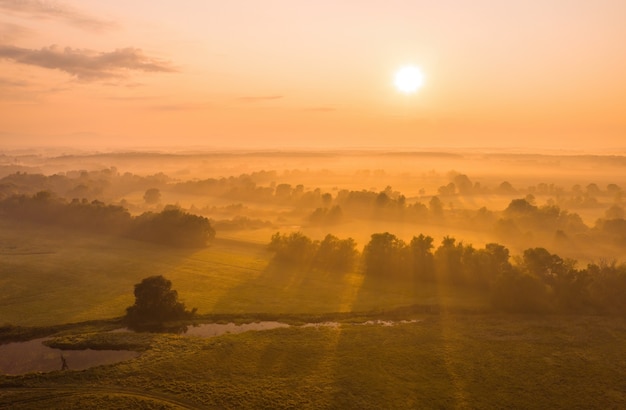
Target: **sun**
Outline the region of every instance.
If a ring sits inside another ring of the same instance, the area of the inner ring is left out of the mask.
[[[420,88],[422,87],[424,80],[424,76],[422,72],[418,67],[414,66],[404,66],[399,69],[396,73],[394,83],[397,89],[401,92],[408,94],[416,92]]]

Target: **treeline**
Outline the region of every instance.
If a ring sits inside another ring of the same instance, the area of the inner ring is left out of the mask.
[[[188,181],[175,184],[170,187],[173,193],[213,196],[238,201],[246,201],[254,203],[260,203],[308,208],[325,206],[329,206],[332,201],[332,194],[322,192],[321,188],[307,189],[302,184],[292,185],[288,183],[282,183],[270,182],[266,185],[260,183],[271,177],[276,177],[276,172],[260,171],[249,174],[219,178],[212,178],[196,181]]]
[[[408,283],[424,283],[435,282],[479,290],[488,295],[494,308],[511,312],[543,312],[613,314],[626,315],[626,264],[607,263],[591,264],[579,270],[574,260],[564,259],[541,247],[526,249],[521,256],[512,259],[509,251],[505,246],[492,242],[479,249],[462,243],[451,237],[444,237],[439,246],[435,247],[433,238],[422,234],[414,237],[408,243],[392,234],[386,232],[373,234],[361,253],[357,251],[355,242],[350,238],[342,240],[329,234],[323,241],[315,241],[298,232],[287,235],[277,233],[272,238],[268,248],[275,253],[271,263],[303,269],[321,269],[344,272],[359,268],[366,276],[392,280],[404,280]]]
[[[513,199],[504,211],[491,211],[484,207],[476,210],[463,210],[445,209],[444,204],[439,197],[433,196],[426,205],[418,201],[408,205],[404,196],[389,189],[378,193],[371,191],[340,191],[333,202],[334,206],[317,208],[308,218],[311,223],[323,225],[330,225],[342,222],[346,216],[409,223],[422,223],[459,227],[492,234],[496,240],[527,247],[530,243],[556,244],[563,246],[574,244],[586,246],[590,243],[618,246],[626,246],[626,213],[621,205],[614,204],[607,209],[604,218],[599,218],[593,226],[588,226],[577,213],[572,213],[562,209],[556,205],[535,205],[533,197]]]
[[[543,183],[525,188],[516,188],[506,181],[491,189],[473,181],[465,174],[449,173],[450,184],[441,186],[436,195],[408,199],[405,195],[389,186],[382,190],[352,190],[342,189],[332,194],[320,189],[275,182],[280,176],[274,171],[260,171],[236,176],[180,182],[175,182],[163,174],[141,177],[128,173],[121,174],[114,168],[97,171],[75,171],[49,176],[21,173],[13,174],[0,179],[0,200],[21,194],[32,195],[42,191],[51,191],[64,198],[108,198],[112,201],[124,194],[145,190],[160,193],[160,189],[166,189],[168,194],[189,194],[232,199],[243,203],[279,205],[289,217],[305,218],[308,224],[326,226],[357,219],[437,225],[468,229],[492,235],[493,240],[520,248],[536,245],[556,248],[561,253],[574,247],[589,248],[591,243],[596,248],[626,246],[626,215],[623,189],[614,183],[602,188],[593,182],[583,187],[576,185],[567,190],[552,184]],[[506,195],[527,194],[522,198],[514,199],[505,210],[473,209],[454,209],[454,201],[459,197],[486,194],[501,194]],[[195,212],[214,219],[217,212],[232,220],[222,225],[227,229],[245,229],[249,226],[267,226],[259,219],[259,209],[253,215],[242,215],[243,209],[204,207]],[[567,211],[558,206],[562,204],[585,204],[596,207],[606,207],[605,215],[594,223],[587,225],[578,214]],[[123,199],[119,204],[135,212],[146,209]],[[535,195],[552,195],[544,205],[536,205]],[[275,218],[279,207],[272,207]],[[250,219],[234,219],[245,216]]]
[[[94,171],[78,170],[55,174],[47,176],[42,174],[19,172],[0,178],[0,200],[15,195],[23,194],[32,195],[42,191],[52,192],[59,196],[69,198],[85,198],[91,200],[98,199],[106,201],[125,196],[137,191],[144,191],[149,188],[163,188],[171,181],[169,177],[162,173],[148,176],[141,176],[127,172],[121,173],[114,167]]]
[[[64,227],[92,232],[122,236],[144,241],[179,247],[203,247],[214,238],[215,232],[207,218],[187,213],[177,207],[169,206],[159,213],[147,212],[134,217],[122,206],[107,205],[100,201],[74,200],[68,202],[47,191],[42,191],[32,195],[13,195],[0,201],[0,216],[16,220]]]
[[[359,253],[356,249],[356,243],[352,238],[340,239],[329,233],[322,241],[315,241],[299,232],[295,232],[288,235],[277,233],[272,236],[268,249],[274,253],[272,262],[276,264],[304,268],[316,269],[340,272],[345,272],[353,270],[358,261]]]

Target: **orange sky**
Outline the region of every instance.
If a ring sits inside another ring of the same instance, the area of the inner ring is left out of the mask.
[[[387,1],[197,0],[158,2],[144,0],[72,1],[0,0],[0,146],[162,147],[179,146],[230,148],[386,147],[395,149],[441,147],[551,148],[609,150],[626,148],[626,0],[476,1]],[[417,64],[425,74],[425,86],[415,94],[404,95],[393,88],[394,71],[406,64]]]

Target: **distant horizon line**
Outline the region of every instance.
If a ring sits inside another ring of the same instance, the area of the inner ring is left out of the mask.
[[[142,146],[84,146],[74,147],[67,145],[16,145],[4,146],[0,145],[0,154],[24,155],[36,153],[40,154],[47,153],[56,156],[81,155],[135,154],[166,154],[179,155],[224,154],[232,153],[241,154],[268,153],[283,154],[305,154],[356,153],[398,154],[402,155],[419,154],[491,154],[542,155],[579,155],[622,156],[626,155],[626,147],[613,147],[597,148],[592,150],[581,148],[569,148],[509,147],[486,146],[476,147],[454,147],[432,146],[424,147],[406,146],[402,147],[394,146],[387,147],[380,146],[298,147],[291,146],[287,147],[274,146],[262,147],[224,147],[205,145],[180,146],[174,145]]]

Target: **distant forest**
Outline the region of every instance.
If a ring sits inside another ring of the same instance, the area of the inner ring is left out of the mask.
[[[14,195],[0,201],[0,215],[16,220],[59,226],[92,232],[123,236],[134,239],[178,247],[200,247],[205,246],[215,237],[215,232],[207,218],[191,214],[173,206],[167,207],[158,213],[149,212],[133,217],[123,206],[107,205],[100,201],[74,200],[68,202],[47,191],[41,191],[31,196],[27,195]]]
[[[134,215],[163,206],[157,202],[164,191],[173,199],[183,196],[205,203],[216,200],[233,202],[227,206],[192,205],[184,212],[209,218],[214,229],[227,230],[269,228],[276,224],[267,219],[299,218],[299,225],[326,227],[337,226],[352,220],[369,220],[459,228],[485,233],[495,240],[520,249],[538,245],[555,246],[560,250],[577,249],[581,252],[591,247],[601,246],[600,253],[622,249],[626,246],[625,196],[622,187],[612,183],[602,188],[593,182],[585,186],[575,185],[568,189],[551,184],[541,183],[521,189],[505,181],[493,187],[484,186],[461,173],[450,173],[449,183],[438,188],[436,194],[410,198],[388,186],[383,191],[338,189],[333,192],[326,192],[320,188],[307,188],[302,184],[277,183],[279,176],[276,171],[260,171],[228,177],[183,181],[177,181],[162,173],[149,176],[120,173],[114,168],[97,171],[76,171],[48,176],[19,172],[0,178],[0,200],[11,202],[11,197],[49,192],[56,198],[72,198],[71,204],[88,202],[92,204],[112,203]],[[513,198],[503,210],[491,210],[484,206],[478,206],[474,209],[457,209],[451,204],[455,199],[478,203],[483,196]],[[563,207],[585,210],[597,209],[604,214],[591,225],[585,223],[578,213],[567,211]],[[123,198],[136,192],[145,192],[143,204]],[[106,205],[110,218],[124,218],[111,210]],[[289,177],[297,177],[302,173],[291,170]],[[547,198],[544,205],[538,204],[538,197]],[[264,206],[283,211],[260,210]]]

